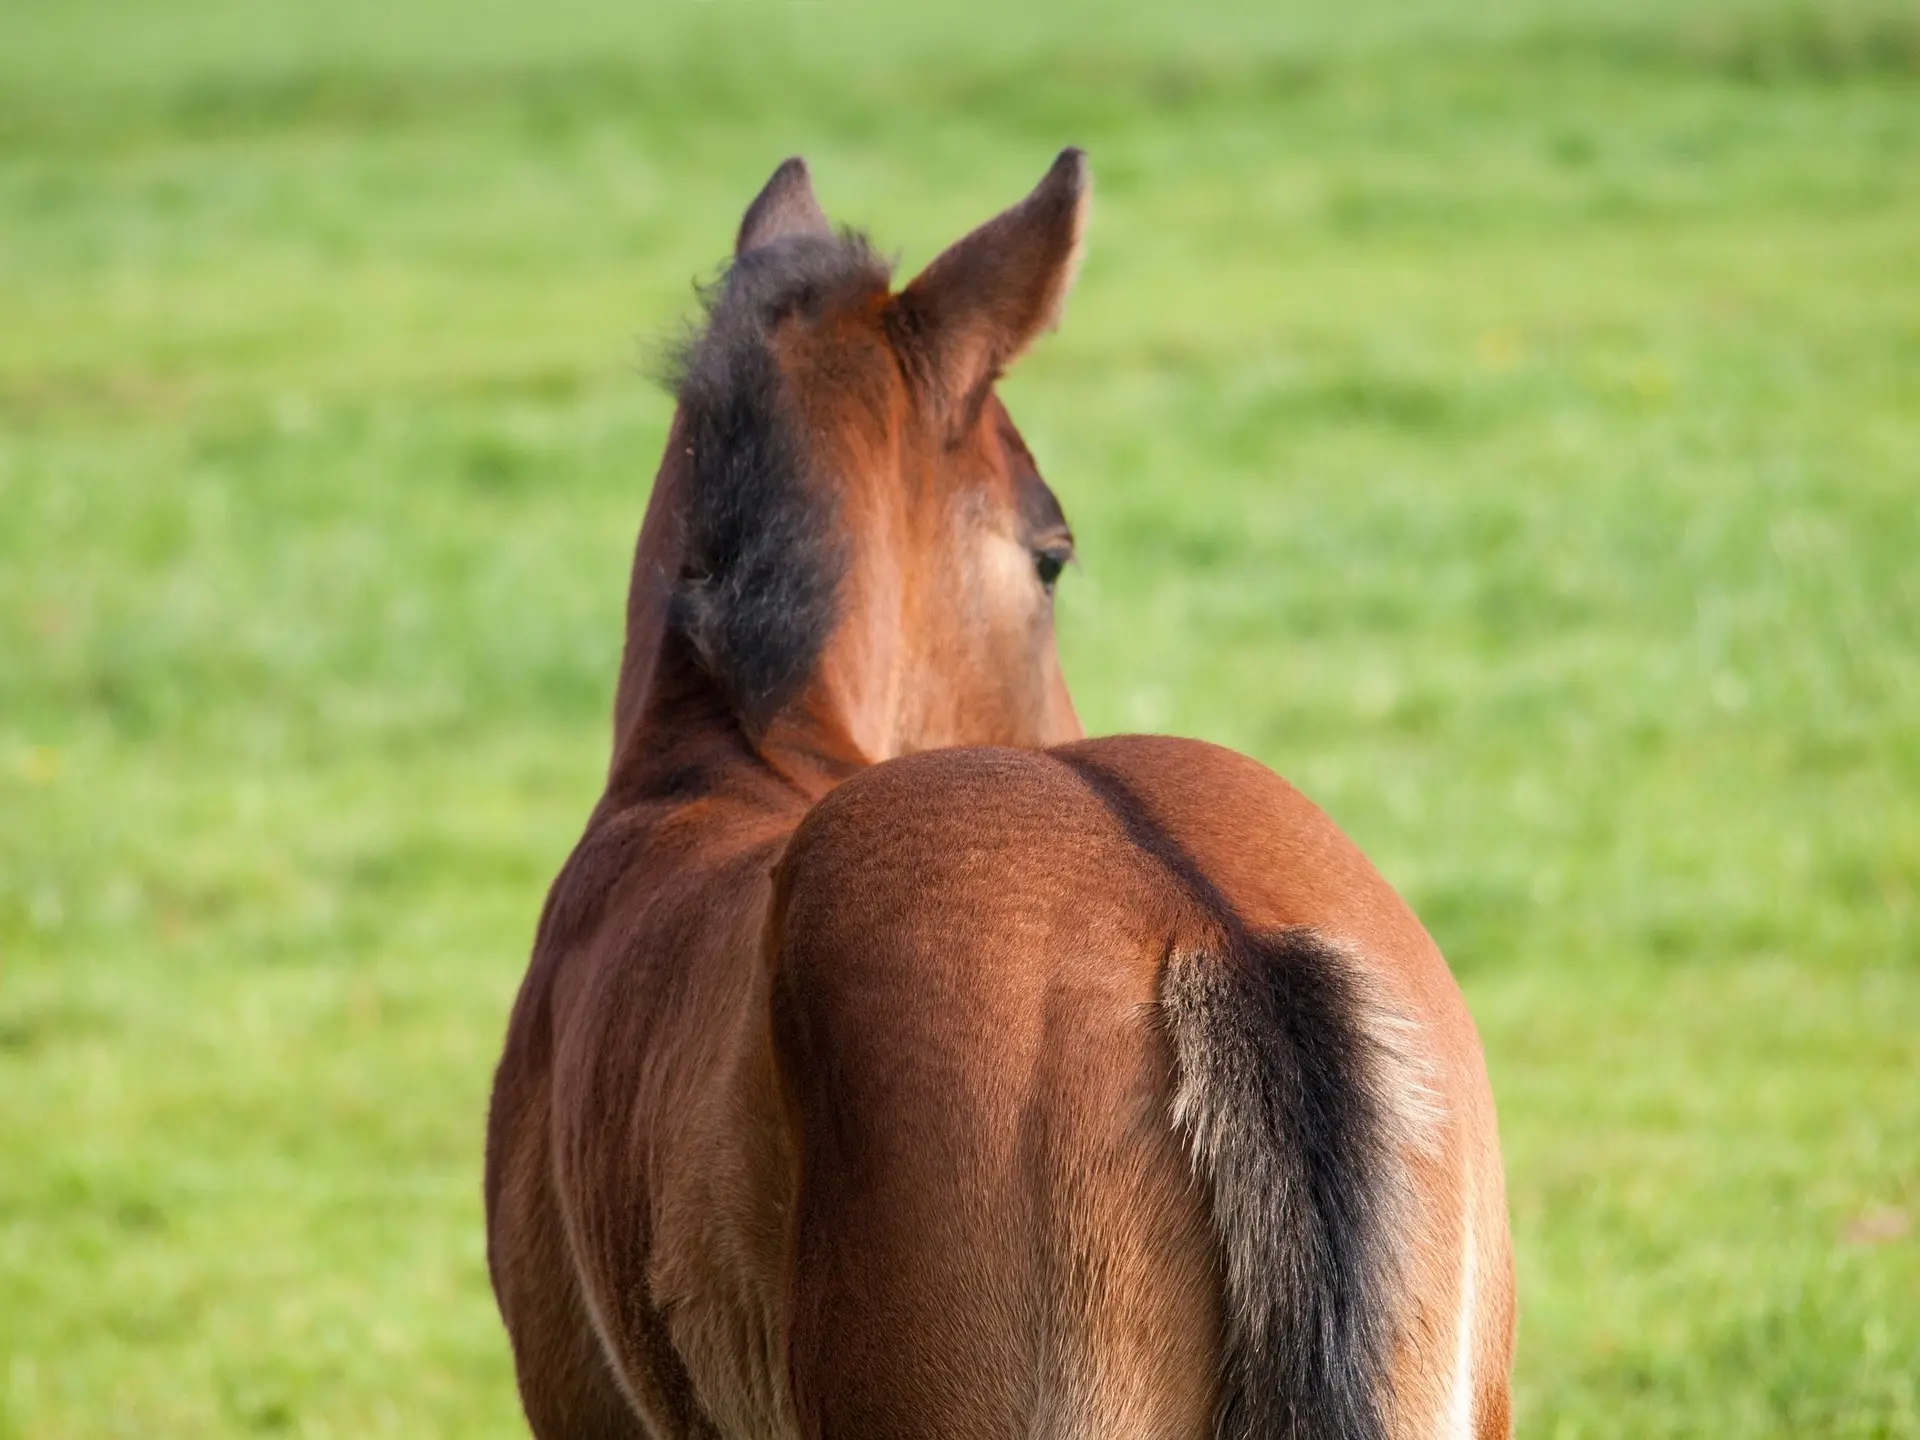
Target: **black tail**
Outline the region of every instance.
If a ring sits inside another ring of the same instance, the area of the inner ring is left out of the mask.
[[[1173,1119],[1189,1143],[1196,1171],[1209,1187],[1226,1288],[1224,1373],[1216,1425],[1217,1440],[1381,1440],[1389,1425],[1388,1365],[1396,1328],[1399,1218],[1405,1182],[1384,1085],[1391,1071],[1368,1027],[1363,999],[1345,957],[1311,930],[1290,930],[1262,935],[1237,934],[1227,955],[1174,954],[1160,988],[1178,1068]]]

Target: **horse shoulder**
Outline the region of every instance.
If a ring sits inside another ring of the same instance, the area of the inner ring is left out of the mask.
[[[688,809],[681,813],[609,817],[585,838],[555,885],[502,1070],[519,1114],[501,1117],[500,1157],[528,1174],[501,1180],[548,1196],[509,1236],[548,1234],[547,1259],[565,1255],[566,1269],[528,1285],[527,1307],[581,1315],[627,1405],[667,1433],[695,1433],[711,1421],[738,1433],[785,1434],[791,1429],[784,1388],[765,1362],[779,1335],[782,1282],[781,1218],[789,1200],[791,1162],[773,1084],[762,946],[773,866],[791,824]]]

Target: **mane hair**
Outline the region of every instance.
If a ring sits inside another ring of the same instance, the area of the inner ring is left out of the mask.
[[[758,734],[798,694],[838,618],[837,589],[846,561],[831,491],[810,474],[810,448],[768,343],[773,328],[788,318],[812,319],[889,284],[889,267],[857,232],[833,236],[796,236],[737,255],[717,281],[701,290],[706,322],[674,355],[669,382],[681,406],[690,468],[679,518],[683,550],[668,619],[669,631],[682,637],[749,733]]]

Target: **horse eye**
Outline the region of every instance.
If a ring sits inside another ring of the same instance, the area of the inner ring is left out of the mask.
[[[1072,553],[1071,548],[1063,545],[1046,547],[1035,552],[1036,571],[1043,586],[1051,591]]]

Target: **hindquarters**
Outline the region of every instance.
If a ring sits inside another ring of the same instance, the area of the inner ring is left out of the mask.
[[[1156,928],[1123,906],[1088,903],[1117,884],[1129,859],[1073,777],[1041,758],[998,751],[912,760],[894,780],[850,782],[801,828],[783,870],[777,911],[776,1050],[802,1152],[790,1278],[790,1369],[803,1431],[815,1435],[877,1437],[1203,1436],[1213,1408],[1221,1312],[1205,1202],[1168,1120],[1174,1057],[1158,1017]],[[1055,859],[1039,846],[1049,831],[1060,844]]]
[[[1175,1117],[1210,1197],[1226,1312],[1218,1420],[1220,1437],[1436,1437],[1487,1440],[1508,1435],[1513,1316],[1511,1257],[1493,1105],[1476,1031],[1441,954],[1399,897],[1325,814],[1256,762],[1213,746],[1156,736],[1077,743],[1053,753],[1081,777],[1212,927],[1203,943],[1176,947],[1161,982],[1165,1017],[1177,1058]]]
[[[1481,1260],[1462,1268],[1461,1243],[1471,1244],[1462,1143],[1472,1081],[1430,1032],[1447,1017],[1395,1002],[1391,976],[1347,942],[1385,936],[1329,903],[1338,857],[1303,855],[1298,830],[1256,837],[1278,879],[1252,880],[1152,796],[1079,755],[964,750],[897,761],[847,784],[802,825],[783,865],[774,923],[776,1055],[801,1159],[789,1277],[790,1369],[803,1430],[818,1435],[1351,1437],[1496,1434],[1504,1427],[1504,1350],[1477,1315],[1469,1287],[1504,1264],[1505,1222],[1482,1227]],[[1245,823],[1288,824],[1234,790],[1215,799]],[[1314,873],[1285,877],[1289,861],[1307,859]],[[1499,1398],[1474,1394],[1497,1370]]]

